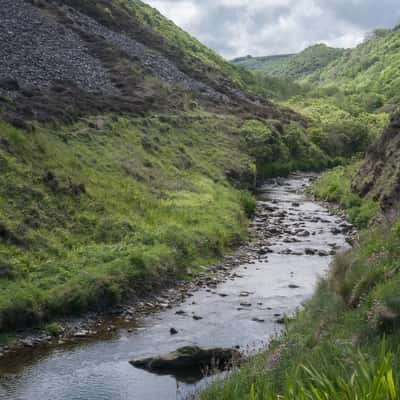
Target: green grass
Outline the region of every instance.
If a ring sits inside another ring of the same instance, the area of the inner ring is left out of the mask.
[[[264,73],[272,77],[295,80],[299,80],[324,67],[342,56],[346,50],[342,49],[332,48],[322,44],[317,44],[308,48],[297,54],[277,56],[255,57],[245,57],[233,61],[234,64],[252,70]]]
[[[187,114],[179,116],[156,116],[145,118],[104,117],[104,129],[98,130],[86,121],[67,127],[38,127],[35,132],[28,134],[2,123],[0,136],[3,144],[0,160],[2,171],[0,178],[1,229],[0,248],[0,315],[3,329],[38,321],[57,315],[74,313],[119,302],[131,289],[150,290],[152,286],[185,275],[187,268],[207,263],[218,257],[234,243],[246,237],[247,214],[251,213],[254,206],[248,194],[228,184],[225,170],[233,170],[244,187],[254,182],[252,159],[241,151],[235,129],[239,121],[232,118],[197,114]]]
[[[358,168],[358,164],[345,167],[338,167],[321,175],[311,189],[312,193],[319,198],[330,202],[334,202],[338,204],[347,211],[349,221],[360,228],[367,228],[379,212],[379,204],[370,199],[363,199],[351,189],[351,182],[353,174],[357,173]]]

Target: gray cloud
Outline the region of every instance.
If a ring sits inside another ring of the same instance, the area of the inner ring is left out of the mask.
[[[377,28],[394,26],[400,22],[400,8],[397,0],[206,0],[145,0],[145,2],[157,9],[181,27],[228,59],[249,54],[256,56],[297,52],[312,44],[322,42],[332,46],[343,47],[353,47],[361,41],[367,32]]]

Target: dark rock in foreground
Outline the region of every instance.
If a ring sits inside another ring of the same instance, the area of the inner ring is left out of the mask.
[[[179,349],[174,352],[164,355],[131,361],[130,364],[135,367],[156,373],[168,373],[173,375],[183,369],[224,369],[232,365],[232,363],[239,360],[241,356],[240,352],[234,349],[214,348],[216,349],[204,349],[194,346],[188,346]]]

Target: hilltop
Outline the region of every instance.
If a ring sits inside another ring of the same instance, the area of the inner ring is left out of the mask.
[[[310,74],[321,69],[329,64],[333,61],[338,59],[347,52],[343,49],[338,49],[326,46],[325,44],[317,44],[307,48],[301,52],[297,54],[279,55],[275,55],[263,57],[253,57],[249,56],[244,58],[239,58],[231,61],[234,64],[255,71],[264,73],[273,77],[290,79],[295,80],[302,80]]]

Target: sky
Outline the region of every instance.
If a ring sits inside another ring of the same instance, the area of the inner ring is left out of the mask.
[[[400,7],[399,0],[143,0],[148,4],[156,8],[179,26],[216,51],[227,59],[248,55],[259,56],[299,52],[311,44],[322,43],[336,47],[353,47],[362,42],[366,34],[378,28],[390,28],[400,23]]]

